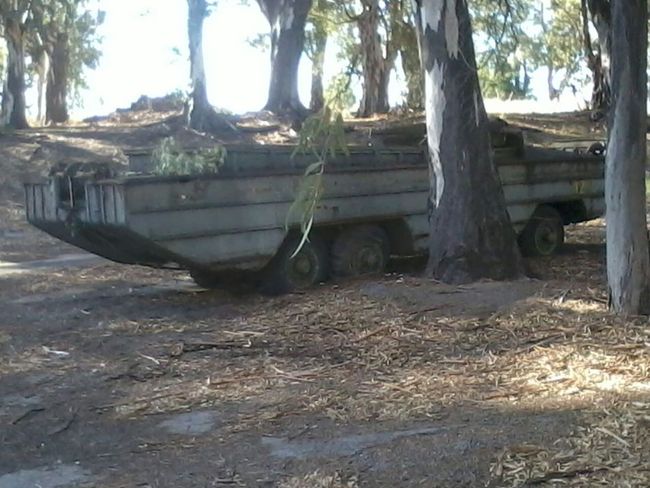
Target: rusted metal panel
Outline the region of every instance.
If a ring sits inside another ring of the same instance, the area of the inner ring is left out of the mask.
[[[588,197],[595,197],[604,193],[604,182],[602,179],[598,180],[587,180],[564,181],[526,185],[522,184],[514,185],[504,185],[504,191],[506,202],[510,205],[531,202],[535,203],[544,202],[548,203],[566,201],[577,200]]]

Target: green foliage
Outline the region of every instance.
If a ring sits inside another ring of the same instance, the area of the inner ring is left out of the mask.
[[[324,163],[327,160],[328,156],[335,157],[338,151],[348,153],[344,129],[344,121],[342,115],[329,107],[325,107],[322,111],[308,118],[304,123],[299,135],[299,140],[294,155],[300,152],[313,154],[318,160]]]
[[[405,106],[410,109],[419,110],[423,108],[424,98],[424,88],[423,75],[419,57],[417,35],[414,14],[411,2],[399,1],[390,3],[389,13],[390,27],[392,34],[391,40],[395,50],[399,52],[406,85],[404,94]]]
[[[307,240],[313,224],[315,212],[323,191],[323,176],[328,158],[335,157],[338,152],[349,154],[344,129],[344,123],[342,115],[333,111],[329,107],[325,107],[322,111],[306,120],[300,132],[299,140],[292,157],[299,153],[314,155],[316,161],[307,167],[297,190],[296,196],[287,214],[285,224],[287,230],[295,223],[299,223],[302,239],[293,256],[297,255]]]
[[[312,60],[320,54],[319,50],[323,40],[327,38],[338,31],[340,25],[337,21],[337,11],[336,2],[329,0],[315,0],[309,14],[308,21],[305,32],[305,53]]]
[[[486,96],[504,99],[531,97],[531,75],[536,69],[545,68],[549,82],[549,96],[556,96],[573,81],[582,67],[583,57],[580,0],[476,0],[469,4],[472,14],[478,66],[483,91]],[[553,87],[556,74],[561,76],[559,88]]]
[[[572,82],[578,74],[584,63],[581,11],[581,0],[553,0],[547,5],[541,3],[534,13],[534,22],[542,27],[542,33],[532,53],[539,64],[547,67],[551,75],[561,72],[562,78],[557,89],[560,92]]]
[[[340,73],[332,78],[325,91],[325,98],[333,111],[340,113],[348,113],[357,101],[351,87],[351,74],[343,72],[345,73]]]
[[[473,20],[475,43],[477,47],[477,62],[484,96],[504,99],[511,98],[530,98],[530,73],[537,68],[537,61],[530,56],[535,42],[534,37],[529,33],[533,26],[526,24],[530,21],[532,0],[477,0],[470,4]]]
[[[262,52],[270,52],[271,48],[271,37],[269,33],[258,33],[255,37],[247,39],[247,43],[252,47]]]
[[[103,11],[92,12],[83,8],[77,11],[77,16],[69,30],[70,64],[69,68],[70,98],[74,104],[81,105],[80,92],[84,89],[88,88],[85,77],[85,70],[90,69],[96,69],[102,54],[100,47],[102,40],[98,33],[98,29],[104,21],[105,15]]]
[[[218,146],[211,148],[203,149],[191,154],[185,151],[181,145],[171,136],[162,140],[152,153],[153,170],[154,174],[161,175],[185,175],[208,174],[216,174],[225,161],[226,153],[226,149],[222,146]]]
[[[79,95],[81,90],[87,88],[84,74],[86,69],[96,69],[102,52],[99,47],[101,39],[98,33],[98,29],[104,21],[105,13],[100,10],[91,10],[89,6],[90,0],[35,0],[29,5],[26,35],[27,51],[35,64],[41,53],[46,52],[50,57],[58,38],[62,36],[66,39],[66,46],[68,62],[67,69],[67,83],[71,103],[82,104]],[[32,65],[30,75],[35,76],[36,66]]]

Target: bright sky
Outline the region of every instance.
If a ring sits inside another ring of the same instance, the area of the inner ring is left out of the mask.
[[[103,54],[98,68],[87,73],[88,91],[83,94],[84,107],[72,109],[73,117],[78,118],[109,113],[120,107],[127,107],[142,95],[161,96],[177,90],[188,91],[189,68],[186,26],[187,11],[186,0],[98,0],[102,9],[106,11],[106,19],[101,29]],[[235,0],[222,0],[215,12],[207,19],[204,30],[204,47],[209,95],[212,105],[237,113],[259,110],[265,104],[269,77],[270,65],[268,53],[250,46],[247,41],[268,30],[268,24],[253,0],[250,6],[241,5]],[[557,105],[544,102],[546,88],[544,75],[534,77],[535,92],[542,101],[536,104],[514,104],[513,109],[526,111],[550,111],[575,108],[575,103]],[[303,56],[300,73],[300,87],[303,101],[308,104],[310,81],[310,62]],[[329,50],[325,76],[332,76],[337,69],[333,50]],[[390,94],[393,100],[398,99],[401,88],[394,83]],[[488,103],[488,110],[505,110],[501,104]]]
[[[187,0],[105,0],[100,3],[106,13],[106,20],[101,29],[103,54],[98,69],[87,73],[88,92],[84,94],[84,107],[73,110],[76,117],[108,113],[119,107],[127,107],[141,95],[161,96],[179,89],[185,91],[189,90],[189,68],[186,25],[187,13]],[[264,105],[269,78],[269,55],[249,45],[247,41],[268,30],[268,24],[255,3],[247,7],[233,0],[222,0],[216,11],[206,20],[204,31],[204,51],[210,99],[213,105],[238,113],[260,109]],[[307,60],[301,67],[301,89],[307,89],[304,96],[308,100],[310,74]]]

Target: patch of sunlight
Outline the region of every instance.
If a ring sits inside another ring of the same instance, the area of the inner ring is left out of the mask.
[[[566,397],[588,392],[615,393],[621,395],[626,395],[650,392],[650,378],[648,374],[650,367],[650,359],[643,355],[632,358],[623,351],[581,350],[574,346],[566,346],[559,348],[552,348],[542,351],[536,361],[529,362],[526,368],[526,375],[522,379],[525,385],[525,389],[558,397]]]
[[[602,303],[589,300],[575,299],[567,299],[562,301],[556,300],[553,304],[554,307],[558,309],[570,311],[578,313],[601,312],[606,312],[606,306]]]
[[[547,100],[503,100],[486,98],[484,101],[486,109],[489,113],[527,114],[536,113],[558,113],[575,111],[580,108],[577,99],[570,97],[564,99],[560,102],[550,102]]]

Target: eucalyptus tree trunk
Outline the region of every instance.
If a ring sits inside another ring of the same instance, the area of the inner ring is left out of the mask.
[[[69,38],[67,34],[61,32],[57,34],[52,47],[47,80],[46,95],[46,122],[61,123],[66,123],[69,119],[67,104],[70,59],[69,42]]]
[[[414,110],[421,110],[424,106],[424,89],[422,69],[419,58],[414,48],[417,44],[417,33],[412,25],[409,24],[402,27],[403,47],[400,51],[402,64],[402,68],[404,72],[407,90],[406,101],[407,107]]]
[[[217,132],[223,130],[234,130],[233,126],[227,122],[224,118],[216,112],[209,102],[207,94],[207,86],[203,52],[203,27],[205,18],[209,15],[207,0],[188,0],[188,33],[190,57],[190,71],[192,91],[191,98],[191,110],[189,116],[189,124],[192,129],[203,132]]]
[[[425,83],[428,144],[430,160],[431,193],[429,201],[430,225],[430,249],[428,272],[435,278],[448,283],[463,283],[485,278],[503,280],[522,276],[523,265],[514,231],[510,223],[503,192],[492,156],[487,117],[479,85],[469,12],[465,0],[415,0],[416,24],[418,29]]]
[[[190,127],[199,130],[203,130],[205,122],[205,114],[212,110],[207,96],[206,77],[203,52],[203,29],[204,21],[208,14],[207,0],[188,0],[188,29],[190,60],[190,69],[192,92],[192,109],[190,115]]]
[[[361,53],[363,76],[363,96],[358,112],[358,116],[365,117],[380,113],[385,113],[389,111],[388,89],[390,74],[392,67],[391,60],[385,58],[379,31],[380,25],[380,11],[379,0],[362,0],[363,11],[357,18],[357,25],[359,32],[361,44]]]
[[[612,71],[613,105],[610,115],[610,128],[606,170],[607,269],[610,307],[613,311],[623,314],[650,314],[650,270],[646,224],[646,197],[645,174],[647,116],[646,111],[647,89],[647,60],[646,56],[648,44],[647,19],[647,0],[620,0],[612,2]]]
[[[307,110],[300,101],[298,89],[298,70],[304,47],[305,35],[305,27],[312,0],[258,0],[262,11],[267,18],[271,27],[272,39],[272,66],[268,97],[265,109],[278,114],[287,115],[300,120],[306,116]]]
[[[612,54],[611,50],[612,24],[611,4],[610,0],[582,0],[582,8],[583,22],[586,22],[585,15],[589,16],[598,36],[598,47],[596,53],[593,53],[588,26],[582,28],[588,55],[588,66],[592,73],[593,83],[591,107],[596,110],[607,109],[611,103],[611,64]]]
[[[2,119],[4,124],[17,129],[29,128],[26,116],[25,83],[25,49],[24,26],[20,20],[12,13],[4,17],[4,33],[7,49],[7,71],[3,87],[2,110]]]
[[[315,25],[314,32],[312,62],[311,94],[310,105],[310,111],[317,112],[323,108],[325,103],[324,98],[324,84],[323,80],[324,74],[325,55],[328,41],[328,35],[326,30],[319,25]]]
[[[40,125],[44,122],[44,108],[45,96],[47,85],[47,81],[50,69],[50,58],[45,48],[40,47],[37,54],[34,56],[37,75],[37,119]]]

